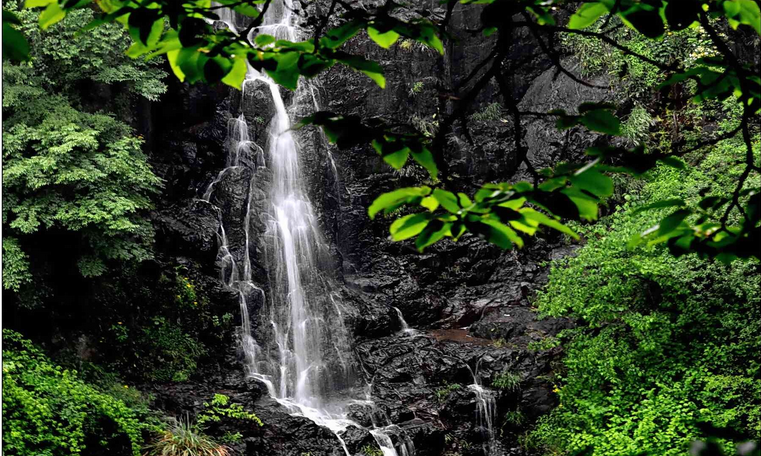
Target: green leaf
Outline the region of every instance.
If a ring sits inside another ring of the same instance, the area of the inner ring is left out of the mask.
[[[44,30],[48,28],[61,20],[65,17],[65,12],[62,10],[57,2],[51,2],[40,15],[39,20],[40,27]]]
[[[438,220],[432,220],[418,236],[416,240],[415,245],[421,253],[424,249],[424,248],[437,242],[446,236],[451,236],[451,232],[452,222],[442,222]]]
[[[391,224],[390,230],[391,236],[394,241],[399,241],[407,239],[417,235],[422,232],[434,215],[425,211],[425,213],[411,214],[398,219]]]
[[[426,147],[422,147],[422,150],[419,152],[412,151],[412,156],[415,161],[422,166],[427,170],[432,179],[436,180],[438,176],[438,170],[432,153]]]
[[[480,234],[485,237],[487,241],[504,249],[511,249],[514,243],[519,247],[523,247],[523,241],[515,231],[506,225],[498,221],[490,219],[482,219],[480,222],[482,226],[486,226],[488,228],[482,228]]]
[[[276,37],[275,37],[271,35],[264,34],[260,34],[262,35],[257,35],[254,41],[257,46],[262,47],[267,46],[265,45],[271,44],[277,41]]]
[[[616,135],[620,134],[620,122],[610,111],[603,109],[594,109],[585,113],[578,121],[591,130],[611,135]]]
[[[448,211],[455,214],[459,213],[460,209],[457,198],[454,193],[436,188],[433,193],[433,197]]]
[[[568,235],[577,240],[580,239],[579,235],[565,225],[556,220],[553,219],[544,214],[537,211],[531,208],[523,208],[519,210],[523,216],[536,222],[554,229]]]
[[[376,198],[368,209],[368,214],[371,219],[374,219],[378,212],[382,211],[387,214],[398,208],[401,205],[412,201],[418,198],[422,199],[422,197],[428,196],[431,192],[431,188],[426,186],[421,187],[410,187],[398,189],[391,192],[385,193]]]
[[[608,12],[607,7],[601,3],[584,3],[571,17],[568,24],[568,28],[576,30],[583,29],[591,25],[600,17]]]
[[[427,208],[429,211],[433,212],[439,207],[439,203],[437,199],[432,196],[428,196],[424,198],[420,201],[420,206]]]
[[[591,168],[583,172],[570,177],[572,184],[580,189],[585,190],[599,197],[611,196],[613,193],[613,183],[612,179]]]
[[[226,76],[221,80],[225,84],[240,90],[245,79],[247,72],[247,66],[245,57],[236,57],[233,64],[232,68]]]
[[[383,33],[379,31],[373,27],[368,27],[367,31],[370,38],[383,48],[387,49],[391,47],[399,38],[399,34],[392,30]]]
[[[580,218],[590,221],[597,219],[598,213],[598,209],[597,202],[593,199],[579,190],[572,187],[561,190],[560,192],[568,197],[573,202],[577,209]]]
[[[321,45],[330,49],[336,49],[359,32],[358,31],[365,25],[365,21],[352,20],[334,29],[329,30],[324,36],[320,38],[320,43]]]
[[[679,227],[686,217],[690,215],[690,211],[686,209],[680,209],[660,221],[657,233],[658,236],[662,236],[672,232],[678,227]]]
[[[10,23],[4,20],[2,27],[2,56],[3,60],[21,61],[25,61],[29,59],[29,53],[30,49],[27,41],[23,34],[11,26]],[[5,19],[6,12],[3,10],[3,18]]]
[[[754,29],[757,34],[761,35],[761,10],[757,2],[753,0],[726,0],[723,5],[727,15],[737,20],[743,24],[748,25]],[[730,11],[736,11],[736,13],[730,15]]]

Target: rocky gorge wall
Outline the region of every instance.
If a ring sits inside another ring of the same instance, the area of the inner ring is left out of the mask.
[[[393,171],[367,146],[342,151],[327,145],[317,130],[300,131],[301,155],[315,209],[333,259],[333,276],[353,339],[353,352],[378,409],[352,408],[349,417],[368,429],[374,413],[383,413],[412,440],[417,456],[484,454],[485,431],[476,417],[478,397],[467,386],[477,381],[488,388],[498,377],[514,379],[513,385],[495,389],[497,411],[493,426],[499,442],[492,454],[524,454],[518,436],[555,405],[552,372],[561,348],[535,349],[535,344],[573,324],[565,320],[538,320],[531,307],[531,295],[546,282],[546,261],[569,253],[559,237],[552,235],[533,237],[521,251],[503,251],[473,236],[434,245],[421,254],[409,243],[388,240],[388,219],[369,220],[366,209],[376,196],[393,188],[420,184],[426,177],[422,170]],[[273,108],[265,86],[251,83],[243,93],[221,86],[190,86],[171,80],[169,93],[141,117],[152,165],[166,185],[151,216],[157,232],[158,261],[163,264],[182,264],[212,302],[238,316],[238,298],[223,285],[217,253],[219,219],[244,221],[248,192],[252,192],[254,213],[263,213],[269,176],[266,166],[245,166],[226,174],[216,185],[214,200],[221,214],[199,198],[225,165],[225,144],[231,120],[242,112],[250,128],[249,135],[264,149]],[[415,43],[401,42],[388,51],[378,48],[364,34],[348,42],[349,50],[380,62],[386,70],[387,88],[383,91],[362,74],[335,66],[316,81],[317,95],[323,110],[414,123],[421,128],[436,129],[438,117],[449,110],[458,93],[454,88],[490,52],[490,40],[468,32],[479,25],[479,10],[457,6],[452,17],[452,39],[447,42],[444,57]],[[187,383],[143,385],[155,395],[154,406],[172,414],[198,411],[202,402],[217,391],[257,413],[265,426],[240,429],[222,421],[217,429],[241,432],[245,439],[233,448],[242,454],[310,456],[344,454],[334,434],[304,418],[292,416],[268,396],[263,385],[244,377],[239,352],[233,344],[226,353],[215,353]],[[472,119],[466,132],[460,127],[446,139],[452,174],[462,186],[472,189],[487,181],[525,178],[525,171],[515,164],[510,120],[499,114],[482,120]],[[603,100],[608,92],[581,87],[563,75],[557,75],[530,37],[516,35],[511,49],[516,70],[510,87],[524,108],[535,111],[557,108],[572,110],[583,100]],[[556,132],[552,123],[540,118],[527,124],[525,140],[535,166],[541,167],[578,153],[594,141],[594,136]],[[255,281],[268,293],[263,241],[251,248]],[[366,429],[352,428],[342,436],[353,454],[375,442]],[[255,337],[267,337],[267,322],[256,318],[263,303],[253,300],[249,308]],[[227,234],[233,255],[244,255],[243,226],[239,224]],[[477,100],[476,113],[497,100],[497,86],[487,88]],[[413,336],[400,332],[401,324],[394,307],[400,309],[408,324],[419,331]],[[253,216],[250,229],[253,236],[264,236],[263,221]],[[247,186],[253,172],[255,186]]]

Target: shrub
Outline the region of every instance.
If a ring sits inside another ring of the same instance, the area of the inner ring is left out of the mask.
[[[242,405],[229,402],[229,396],[215,393],[211,401],[203,403],[205,410],[200,413],[197,418],[197,424],[202,427],[206,426],[210,423],[215,422],[219,422],[223,417],[240,420],[253,422],[261,426],[263,425],[262,421],[252,412],[248,412],[243,409]]]
[[[146,446],[144,456],[227,456],[231,453],[227,447],[216,442],[214,440],[200,432],[197,426],[193,426],[186,420],[179,420],[168,429],[154,442]]]
[[[508,372],[498,374],[492,382],[492,386],[499,389],[504,390],[514,391],[520,388],[521,379],[521,375]]]
[[[93,451],[100,450],[110,454],[128,454],[139,455],[144,431],[157,430],[122,401],[102,392],[81,380],[77,372],[64,369],[53,363],[29,341],[16,332],[3,329],[3,453],[8,456],[20,455],[65,456],[81,454],[84,450]]]

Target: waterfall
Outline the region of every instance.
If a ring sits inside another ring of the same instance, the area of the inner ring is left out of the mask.
[[[484,437],[483,451],[485,455],[490,456],[497,453],[496,446],[497,442],[493,426],[496,415],[496,401],[495,392],[481,385],[480,380],[477,374],[481,358],[476,364],[475,372],[466,364],[473,377],[473,384],[469,385],[468,389],[474,392],[476,397],[476,418],[479,428],[485,430]]]
[[[418,331],[410,327],[404,318],[402,313],[400,309],[396,307],[393,307],[397,314],[400,324],[402,328],[401,332],[406,335],[414,336]]]
[[[279,87],[267,76],[249,67],[242,89],[241,106],[243,112],[251,97],[249,90],[265,85],[275,108],[266,138],[256,138],[259,142],[266,141],[266,154],[249,136],[248,124],[243,114],[231,120],[228,129],[226,166],[204,191],[203,200],[211,204],[220,181],[235,173],[250,172],[243,220],[225,216],[219,208],[219,262],[224,283],[238,292],[241,312],[239,339],[247,375],[265,383],[271,396],[292,413],[309,418],[317,424],[329,428],[337,437],[346,456],[351,454],[340,435],[350,426],[363,427],[348,418],[346,407],[356,386],[355,362],[343,320],[342,304],[334,291],[333,281],[328,272],[332,269],[329,248],[323,237],[306,188],[306,181],[301,169],[300,147],[295,132],[291,130],[291,116],[307,113],[318,106],[314,88],[302,79],[297,90],[284,100]],[[298,41],[300,31],[295,22],[297,5],[288,0],[271,3],[262,25],[251,31],[251,37],[259,33],[270,34],[281,40]],[[404,434],[385,417],[381,422],[373,419],[373,428],[369,430],[385,456],[413,456],[414,448],[407,437],[400,438],[398,453],[390,436]],[[251,252],[263,251],[268,283],[267,295],[253,281]],[[271,177],[266,193],[266,211],[254,204],[258,180],[265,172]],[[249,310],[254,302],[262,304],[256,322],[270,321],[266,328],[258,327],[259,344],[253,336]],[[219,16],[231,31],[236,32],[241,18],[225,8]],[[231,246],[227,233],[243,222],[243,245]],[[264,224],[264,235],[253,239],[249,230],[260,219]],[[330,166],[336,172],[335,164],[329,155]]]

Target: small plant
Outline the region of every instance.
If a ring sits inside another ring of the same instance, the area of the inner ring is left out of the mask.
[[[499,104],[495,102],[488,105],[481,111],[471,115],[471,120],[476,121],[495,121],[500,119],[501,113],[501,108]]]
[[[364,446],[361,449],[361,453],[365,455],[366,456],[383,456],[383,453],[381,449],[372,445],[369,444]]]
[[[176,277],[176,291],[177,289],[176,300],[181,307],[198,307],[199,303],[199,300],[195,290],[195,285],[191,282],[189,278],[180,274],[179,267],[178,269],[178,273]]]
[[[228,431],[223,434],[223,435],[220,439],[221,442],[227,444],[234,444],[239,443],[241,442],[243,437],[241,433],[237,432],[233,433]]]
[[[197,416],[197,425],[204,427],[213,422],[219,422],[224,417],[228,418],[254,422],[260,426],[263,425],[262,421],[253,413],[243,409],[242,405],[229,402],[229,397],[222,394],[215,394],[211,401],[203,403],[205,410]]]
[[[435,393],[438,401],[441,402],[445,400],[451,393],[462,388],[460,384],[455,383],[451,384],[445,383],[444,386],[436,390]]]
[[[192,425],[186,420],[180,420],[167,429],[157,441],[145,447],[144,456],[229,456],[230,452],[227,447],[216,442],[209,437],[201,433],[197,425]]]
[[[637,105],[632,110],[627,119],[621,124],[621,136],[625,137],[636,142],[641,142],[647,139],[649,135],[651,126],[655,125],[656,121],[643,106]]]
[[[409,89],[408,94],[411,98],[423,91],[424,85],[423,81],[418,81],[413,84],[411,88]]]
[[[507,345],[507,343],[505,339],[503,338],[499,338],[493,342],[493,345],[497,348],[501,348]]]
[[[551,349],[560,345],[560,339],[553,337],[549,337],[539,340],[530,342],[527,346],[527,349],[533,351],[542,351]]]
[[[513,391],[517,390],[520,386],[521,376],[513,373],[506,372],[498,375],[495,378],[492,382],[492,386],[499,389]]]
[[[410,118],[410,122],[420,133],[429,138],[433,138],[436,134],[438,130],[439,124],[437,120],[435,120],[435,113],[430,120],[426,118],[421,117],[414,115]]]
[[[527,422],[526,416],[519,410],[515,410],[513,411],[509,411],[505,413],[504,420],[504,424],[508,425],[517,426],[515,427],[521,426]]]

